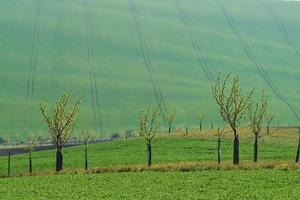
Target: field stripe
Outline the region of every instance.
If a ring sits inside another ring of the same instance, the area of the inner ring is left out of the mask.
[[[38,65],[39,53],[39,47],[38,49],[39,41],[40,20],[41,11],[40,13],[41,9],[40,3],[41,5],[41,0],[36,0],[35,3],[34,13],[33,20],[32,39],[31,50],[31,54],[29,64],[29,71],[27,83],[26,94],[25,100],[26,99],[25,117],[25,121],[24,125],[27,125],[31,120],[31,104],[33,99],[34,93],[34,89],[36,78],[36,73]]]
[[[255,55],[250,48],[248,44],[244,39],[238,28],[234,22],[232,17],[231,15],[226,8],[219,0],[215,0],[217,4],[220,8],[225,16],[226,19],[231,28],[241,43],[243,48],[245,51],[250,60],[253,62],[257,69],[260,75],[264,80],[275,95],[289,107],[297,119],[300,120],[300,116],[297,107],[289,101],[287,97],[280,91],[274,83],[270,76],[268,74],[264,67],[258,60]]]
[[[187,31],[188,35],[190,39],[194,50],[196,54],[197,56],[198,54],[198,61],[209,82],[212,84],[214,83],[214,79],[212,74],[209,69],[205,60],[201,56],[201,49],[199,44],[192,29],[188,19],[182,8],[177,0],[171,0],[171,1],[175,7],[180,18],[183,23],[184,24]]]
[[[270,14],[276,25],[278,29],[283,36],[286,41],[295,52],[296,53],[299,58],[300,56],[300,51],[296,44],[294,43],[289,34],[287,30],[281,20],[277,14],[274,9],[273,9],[269,6],[265,5],[265,8],[269,14]],[[299,114],[299,110],[295,105],[294,108]]]
[[[269,6],[265,5],[265,8],[267,11],[271,16],[274,21],[275,22],[278,29],[283,36],[286,41],[294,50],[296,54],[300,57],[300,51],[298,47],[295,44],[291,38],[287,30],[279,17],[275,11]]]
[[[100,127],[101,134],[103,131],[103,126],[102,113],[100,105],[100,100],[97,85],[97,80],[95,68],[95,62],[93,44],[92,39],[92,35],[91,30],[92,32],[91,23],[90,4],[89,0],[83,0],[85,10],[84,14],[85,18],[86,38],[86,42],[87,56],[89,68],[89,80],[90,84],[91,102],[94,115],[94,130],[98,132],[98,127]]]
[[[140,43],[140,47],[142,52],[143,61],[147,70],[148,74],[153,90],[158,105],[160,105],[160,110],[162,114],[165,125],[167,124],[166,121],[166,114],[168,111],[166,103],[158,82],[155,78],[154,76],[154,72],[152,64],[146,49],[145,38],[139,16],[136,5],[134,1],[129,0],[130,9],[134,17],[136,28]]]

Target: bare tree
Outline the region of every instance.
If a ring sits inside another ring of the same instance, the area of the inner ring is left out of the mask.
[[[220,130],[218,127],[217,134],[217,138],[218,136],[217,143],[217,156],[218,164],[222,163],[221,162],[221,137],[224,135],[225,131],[225,130],[227,126],[224,127],[224,128]]]
[[[298,129],[298,144],[297,149],[295,162],[298,163],[299,162],[300,152],[300,126]]]
[[[296,156],[296,160],[295,160],[297,164],[299,162],[300,150],[300,129],[298,133],[299,134],[298,139],[298,144]]]
[[[264,120],[265,120],[267,109],[268,104],[268,100],[267,96],[263,93],[261,97],[261,102],[251,103],[248,110],[248,116],[250,124],[249,124],[252,131],[255,137],[253,157],[253,161],[256,162],[257,162],[258,156],[258,137],[262,129]]]
[[[21,142],[21,138],[19,133],[16,133],[15,136],[14,142],[15,141],[14,143],[17,148]]]
[[[271,113],[267,115],[266,118],[267,126],[267,130],[266,134],[269,134],[270,132],[270,127],[272,122],[276,116],[276,114],[275,113]]]
[[[31,175],[32,171],[32,153],[35,149],[37,145],[37,141],[34,137],[30,136],[28,139],[26,148],[29,154],[29,172]]]
[[[8,155],[8,164],[7,168],[8,172],[7,170],[8,173],[8,176],[12,175],[11,174],[11,153],[9,150]]]
[[[186,137],[189,133],[189,127],[187,125],[185,128],[185,135]]]
[[[63,157],[62,150],[64,146],[68,141],[75,126],[77,122],[79,111],[79,109],[82,97],[75,102],[71,102],[71,93],[66,93],[60,97],[56,103],[53,108],[53,117],[48,112],[48,102],[45,98],[40,104],[40,108],[42,115],[43,119],[46,123],[49,129],[50,137],[51,135],[52,142],[56,147],[56,171],[61,171],[63,167]]]
[[[139,130],[140,134],[144,137],[147,143],[147,165],[150,167],[152,163],[152,153],[151,142],[159,128],[158,119],[161,113],[160,110],[160,105],[154,106],[148,105],[146,111],[142,110],[140,111],[139,116]]]
[[[9,144],[11,143],[11,139],[9,135],[4,135],[3,138],[5,147],[8,148]]]
[[[196,116],[198,117],[197,118],[199,121],[199,130],[201,133],[203,126],[203,122],[205,118],[204,114],[200,114]]]
[[[89,136],[92,143],[95,143],[97,139],[99,136],[97,132],[93,131],[89,134],[91,135]]]
[[[175,112],[169,112],[171,113],[167,113],[166,119],[168,126],[168,133],[170,134],[172,131],[173,123],[175,119]]]
[[[81,138],[83,139],[85,147],[84,152],[84,164],[85,170],[88,170],[88,147],[90,140],[93,140],[93,135],[95,134],[92,134],[88,131],[82,130],[81,133]]]
[[[10,176],[11,172],[11,153],[9,149],[7,156],[8,156],[7,169],[7,175]],[[12,146],[12,140],[10,136],[9,135],[5,135],[4,138],[4,140],[6,148],[12,148],[9,146]]]
[[[249,102],[252,94],[254,90],[249,93],[245,95],[243,94],[242,90],[239,85],[239,80],[238,76],[233,78],[231,85],[231,88],[227,89],[228,83],[230,76],[230,72],[222,82],[220,76],[219,76],[217,80],[214,84],[212,88],[213,94],[218,105],[220,114],[224,121],[230,126],[233,131],[234,136],[233,153],[233,163],[238,165],[239,161],[239,138],[237,130],[241,120],[249,106]]]

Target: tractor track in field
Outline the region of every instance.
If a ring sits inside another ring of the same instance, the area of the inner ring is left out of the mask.
[[[29,72],[28,76],[26,92],[26,96],[25,117],[25,124],[30,123],[31,119],[31,106],[30,106],[33,99],[35,82],[36,78],[36,73],[38,64],[39,54],[39,47],[38,49],[39,41],[40,21],[41,12],[41,8],[40,3],[41,5],[41,0],[36,0],[35,3],[34,13],[33,20],[32,36],[31,53],[29,64]]]
[[[86,33],[86,44],[87,56],[89,68],[89,79],[91,98],[92,102],[91,102],[94,115],[94,130],[97,131],[99,127],[102,134],[103,130],[103,126],[102,115],[100,104],[100,100],[97,85],[97,80],[95,68],[95,60],[93,46],[92,38],[91,19],[90,8],[90,4],[89,0],[83,0],[84,7],[85,9],[84,14],[84,18]]]
[[[286,41],[295,52],[296,53],[299,58],[300,56],[300,51],[296,44],[294,43],[289,34],[286,28],[280,18],[277,14],[274,9],[267,5],[264,6],[267,11],[271,16],[275,23],[278,29]],[[294,106],[298,113],[299,113],[299,109],[295,106]]]
[[[238,39],[241,42],[242,46],[250,60],[253,62],[257,69],[260,75],[264,80],[275,95],[283,102],[288,106],[298,120],[300,120],[300,116],[297,107],[289,101],[287,97],[278,89],[268,74],[264,67],[258,60],[255,55],[250,48],[248,44],[243,37],[238,28],[234,22],[232,17],[225,6],[218,0],[215,0],[215,1],[222,11],[228,23]]]
[[[295,44],[291,38],[286,28],[280,18],[277,14],[274,9],[273,9],[269,6],[265,5],[265,8],[267,11],[271,16],[274,21],[275,22],[278,29],[283,36],[286,41],[294,50],[296,54],[300,57],[300,49]]]
[[[198,55],[198,59],[197,60],[199,63],[209,82],[212,84],[214,83],[214,79],[212,74],[209,69],[206,62],[202,57],[201,59],[201,49],[199,44],[196,38],[195,39],[195,35],[189,21],[180,4],[177,0],[171,0],[172,3],[175,7],[180,18],[184,25],[186,29],[196,55]]]
[[[166,114],[168,111],[166,103],[158,82],[155,78],[154,76],[154,72],[151,61],[146,50],[145,37],[143,32],[141,23],[135,2],[130,0],[129,1],[129,3],[130,9],[134,18],[136,28],[140,44],[141,51],[142,53],[143,61],[147,70],[148,74],[153,90],[157,103],[160,107],[160,110],[162,114],[165,125],[166,125]]]

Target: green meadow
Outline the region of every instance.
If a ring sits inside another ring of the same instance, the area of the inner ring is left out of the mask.
[[[153,159],[155,165],[163,165],[169,164],[177,166],[187,163],[202,162],[207,163],[212,166],[217,166],[217,139],[213,130],[203,132],[193,132],[188,136],[184,136],[179,133],[170,136],[166,135],[158,136],[152,141]],[[146,141],[142,138],[136,138],[132,139],[93,144],[88,145],[88,162],[91,169],[101,167],[114,170],[114,168],[123,167],[141,167],[146,169]],[[262,165],[267,164],[273,165],[274,163],[279,165],[282,161],[286,164],[293,163],[295,159],[298,139],[297,138],[297,132],[294,130],[284,131],[286,130],[271,130],[274,131],[271,135],[262,135],[259,140],[259,161],[262,161]],[[33,173],[41,174],[48,173],[55,173],[55,150],[49,150],[47,151],[41,151],[33,152],[32,156],[33,168]],[[84,170],[84,146],[75,146],[77,147],[64,148],[63,152],[64,158],[64,171]],[[253,145],[254,139],[252,135],[249,131],[242,130],[240,134],[240,155],[241,163],[247,165],[253,161]],[[24,174],[28,174],[28,154],[11,155],[11,176],[17,176]],[[232,158],[232,142],[231,133],[229,131],[222,137],[221,150],[222,159],[226,165],[230,165]],[[7,166],[8,156],[0,156],[0,176],[7,176]]]
[[[272,130],[271,134],[262,136],[259,141],[259,160],[257,164],[252,162],[253,139],[247,131],[243,130],[240,134],[240,163],[237,167],[232,164],[232,146],[231,133],[227,133],[222,140],[222,163],[218,165],[216,159],[216,139],[213,132],[193,132],[188,136],[177,133],[172,136],[161,135],[153,140],[153,166],[146,167],[146,149],[145,140],[141,138],[108,142],[97,144],[90,144],[88,149],[89,167],[88,171],[83,170],[83,146],[64,148],[64,171],[55,174],[55,151],[33,152],[33,175],[28,175],[28,154],[11,156],[11,177],[5,177],[7,170],[7,156],[0,157],[0,175],[4,177],[0,179],[0,198],[5,199],[143,199],[251,199],[298,199],[300,184],[298,179],[299,173],[299,164],[293,163],[297,144],[297,135],[296,131]]]
[[[295,171],[261,170],[221,171],[212,170],[210,171],[182,172],[149,172],[127,173],[90,174],[78,175],[64,175],[45,177],[25,177],[0,180],[0,197],[6,199],[85,199],[152,199],[190,199],[194,200],[199,199],[263,199],[298,199],[300,183],[298,178],[299,172]]]
[[[1,11],[0,17],[0,136],[14,136],[18,134],[24,137],[30,134],[46,135],[47,129],[41,120],[39,103],[45,96],[52,104],[64,91],[70,91],[76,85],[74,97],[78,97],[84,93],[79,122],[75,132],[85,129],[96,130],[104,136],[117,132],[137,129],[137,112],[147,104],[156,102],[151,79],[164,98],[168,111],[176,111],[176,125],[197,126],[196,114],[205,112],[207,123],[221,124],[211,92],[211,85],[199,63],[199,59],[205,62],[207,68],[214,78],[221,72],[226,73],[231,72],[240,77],[242,86],[247,90],[255,88],[259,94],[265,88],[270,98],[270,111],[280,114],[277,120],[282,125],[298,125],[298,120],[290,109],[268,85],[243,47],[241,41],[236,35],[217,1],[205,0],[198,1],[194,0],[177,1],[165,0],[130,0],[103,0],[99,1],[85,0],[54,0],[50,1],[32,0],[11,0],[0,2]],[[276,87],[291,104],[299,107],[300,89],[298,84],[300,57],[296,50],[300,45],[299,2],[273,1],[245,1],[225,0],[220,3],[225,6],[240,34],[252,53],[268,75]],[[276,19],[267,11],[266,6],[276,13],[286,32],[278,26]],[[145,55],[151,64],[151,75],[143,59]],[[199,48],[195,48],[192,41],[196,42]]]
[[[83,131],[99,137],[119,136],[117,140],[87,144],[88,169],[84,170],[85,145],[63,148],[63,171],[55,172],[55,150],[32,151],[32,163],[33,173],[28,173],[29,153],[0,156],[0,199],[31,199],[165,199],[299,199],[300,183],[299,178],[300,166],[295,160],[299,136],[300,104],[300,89],[299,85],[300,67],[300,2],[280,0],[66,0],[10,0],[0,2],[0,138],[11,146],[0,145],[1,149],[13,146],[21,148],[23,144],[16,144],[16,140],[25,140],[30,135],[39,136],[39,140],[49,137],[47,126],[42,120],[39,104],[46,97],[51,107],[64,92],[73,91],[74,100],[83,97],[78,122],[71,136],[78,139]],[[245,93],[255,89],[253,100],[258,100],[262,91],[266,91],[269,101],[268,112],[277,114],[272,124],[270,134],[266,134],[265,126],[259,135],[257,163],[253,163],[254,136],[249,129],[246,120],[239,124],[240,153],[240,164],[232,164],[233,133],[227,128],[221,138],[221,164],[217,164],[217,129],[224,126],[212,94],[212,85],[219,75],[226,76],[230,71],[233,76],[239,76],[241,87]],[[138,113],[149,104],[155,105],[159,101],[161,105],[160,127],[152,141],[152,166],[147,166],[145,137],[138,137]],[[168,135],[164,115],[175,112],[174,132]],[[199,113],[204,115],[203,130],[199,132]],[[125,131],[133,136],[125,139]]]

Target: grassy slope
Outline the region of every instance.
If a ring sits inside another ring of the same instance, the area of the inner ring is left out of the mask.
[[[199,133],[189,137],[178,136],[166,137],[160,137],[153,140],[153,163],[162,163],[184,161],[216,161],[216,139],[212,136],[213,132],[208,133],[203,133],[199,137]],[[145,142],[142,138],[129,140],[103,143],[89,146],[89,167],[109,166],[139,164],[145,164],[146,159],[145,148]],[[297,134],[290,132],[285,135],[282,130],[260,139],[259,154],[259,160],[294,161],[297,142]],[[33,153],[33,166],[34,172],[53,170],[55,161],[55,150],[50,151],[36,152]],[[84,147],[81,146],[64,149],[64,165],[65,169],[83,168],[83,157]],[[246,134],[242,134],[240,144],[240,156],[241,161],[252,160],[253,150],[253,140],[252,135]],[[11,171],[12,175],[16,175],[28,172],[28,154],[11,156]],[[222,159],[229,161],[232,157],[232,145],[231,134],[227,134],[222,142]],[[0,175],[6,175],[7,171],[7,157],[0,157]]]
[[[0,1],[0,5],[3,10],[0,14],[0,119],[0,135],[27,134],[45,132],[45,127],[41,121],[37,103],[45,96],[50,98],[51,102],[64,91],[70,89],[75,84],[79,85],[78,92],[85,92],[86,96],[81,111],[80,128],[92,129],[93,115],[90,96],[87,52],[86,48],[84,16],[85,9],[81,0],[41,1],[41,10],[38,49],[38,67],[34,91],[34,97],[31,103],[32,119],[25,125],[25,98],[32,44],[32,31],[35,1],[31,0]],[[136,128],[136,116],[139,109],[147,103],[154,102],[154,96],[142,57],[134,20],[127,1],[115,0],[105,0],[101,1],[91,1],[91,31],[97,78],[97,87],[101,96],[104,131],[108,134],[113,131]],[[209,83],[196,59],[200,55],[194,51],[185,27],[171,1],[154,1],[138,0],[136,4],[139,12],[145,37],[146,48],[155,71],[154,74],[166,99],[169,109],[177,112],[177,124],[198,124],[194,116],[198,111],[206,112],[208,121],[219,121],[211,96]],[[265,88],[270,95],[272,111],[280,113],[282,123],[295,124],[296,120],[286,105],[273,95],[243,50],[239,41],[233,33],[220,9],[214,1],[202,0],[203,1],[188,0],[180,2],[202,51],[200,56],[206,59],[208,66],[215,76],[220,71],[226,72],[231,71],[241,76],[242,84],[248,89],[255,88],[260,89]],[[277,85],[288,97],[290,101],[298,105],[299,93],[297,78],[300,73],[298,67],[300,60],[293,49],[286,42],[278,30],[274,22],[260,1],[230,1],[224,1],[240,31],[259,60]],[[270,2],[270,3],[285,25],[295,45],[300,46],[299,34],[300,30],[297,21],[299,17],[299,2]]]
[[[297,177],[299,172],[292,171],[254,170],[246,171],[209,171],[187,172],[154,172],[99,174],[85,175],[67,175],[44,177],[28,177],[9,179],[0,179],[0,197],[7,199],[86,199],[186,199],[297,199],[299,195],[299,191],[300,183]]]

